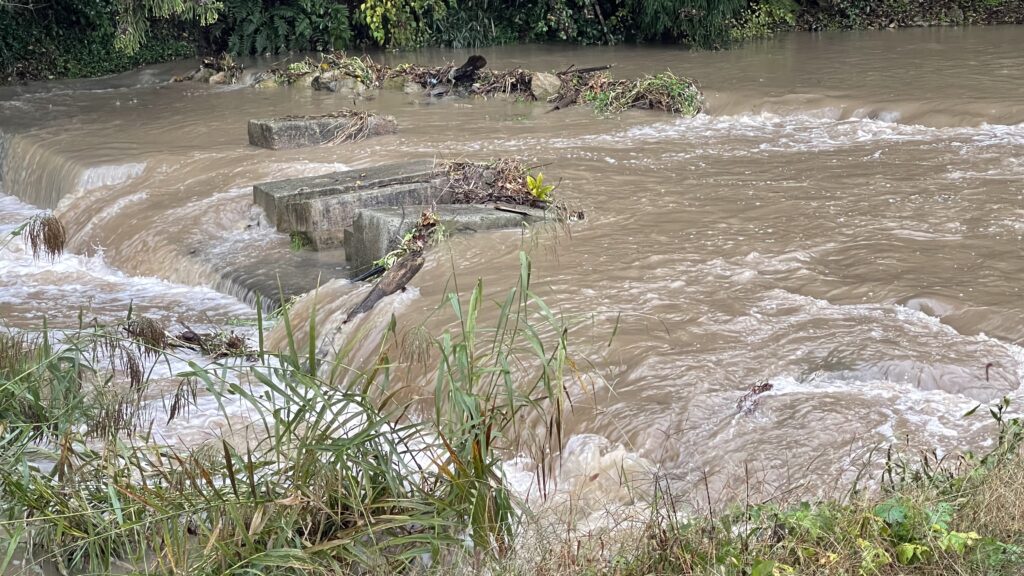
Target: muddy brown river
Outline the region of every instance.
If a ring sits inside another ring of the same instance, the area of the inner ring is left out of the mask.
[[[252,295],[224,281],[222,271],[240,259],[275,264],[293,257],[287,237],[262,226],[251,196],[252,183],[413,158],[523,157],[560,184],[557,193],[583,207],[589,218],[565,233],[500,232],[458,237],[432,255],[411,291],[385,301],[366,321],[381,322],[392,313],[411,325],[435,310],[455,274],[464,288],[479,276],[495,298],[516,282],[520,249],[533,255],[535,291],[575,325],[570,343],[593,388],[575,398],[558,486],[596,482],[591,496],[629,501],[617,484],[620,470],[660,471],[688,490],[707,481],[714,498],[743,493],[749,484],[766,497],[791,490],[818,495],[847,487],[874,451],[895,442],[948,451],[981,448],[992,435],[985,417],[961,417],[975,405],[1008,396],[1020,405],[1024,354],[1024,27],[987,27],[790,35],[724,52],[692,53],[671,48],[521,46],[484,49],[491,67],[543,70],[613,63],[618,77],[669,69],[699,80],[708,96],[708,112],[690,120],[640,110],[605,119],[584,108],[547,113],[544,105],[495,100],[428,102],[399,92],[381,92],[355,106],[396,116],[400,134],[319,149],[271,152],[246,145],[248,118],[328,112],[353,100],[300,87],[261,89],[167,83],[193,63],[166,64],[111,78],[6,88],[0,94],[3,161],[0,232],[41,208],[55,209],[70,232],[70,253],[53,263],[33,260],[17,242],[0,253],[0,319],[14,328],[76,322],[80,309],[102,321],[123,317],[129,304],[169,324],[253,319]],[[462,60],[465,50],[385,55],[391,62]],[[737,411],[737,402],[751,386],[766,380],[774,386],[751,412]],[[175,423],[175,439],[208,436],[215,418]],[[353,299],[353,285],[335,280],[320,290],[321,301],[343,303]],[[339,259],[306,255],[302,265],[344,276]],[[528,482],[530,463],[520,459],[508,464],[513,478]],[[322,326],[340,323],[339,304],[321,308]]]

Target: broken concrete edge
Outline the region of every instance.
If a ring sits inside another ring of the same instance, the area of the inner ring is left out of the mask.
[[[263,209],[269,220],[279,231],[288,233],[294,230],[307,231],[293,221],[293,214],[299,210],[291,206],[315,199],[350,194],[356,192],[406,184],[426,184],[438,176],[435,160],[423,160],[356,169],[315,176],[289,179],[255,184],[253,188],[254,202]],[[342,228],[351,225],[349,220]],[[305,215],[300,215],[298,219],[303,220]],[[363,198],[352,198],[359,201]],[[418,204],[431,203],[427,201]]]
[[[457,233],[515,229],[549,219],[549,215],[543,210],[516,206],[512,207],[495,204],[440,204],[442,205],[400,206],[362,209],[358,211],[352,226],[344,231],[345,256],[350,265],[357,271],[378,265],[388,268],[391,262],[381,262],[391,255],[398,256],[409,251],[402,243],[410,232],[415,232],[428,215],[438,225],[435,240]]]
[[[435,179],[426,183],[413,183],[392,185],[340,196],[333,196],[302,202],[293,202],[286,205],[287,219],[293,228],[305,232],[312,242],[312,249],[322,250],[342,245],[344,238],[344,230],[350,227],[360,212],[372,208],[446,203],[448,199],[440,182]]]
[[[248,123],[248,138],[251,145],[269,149],[291,149],[363,140],[368,137],[393,134],[398,131],[398,125],[394,117],[347,109],[326,114],[311,116],[290,116],[268,119],[251,119]]]
[[[309,237],[315,249],[323,249],[343,243],[343,230],[351,226],[359,209],[418,205],[502,203],[548,209],[552,204],[546,196],[554,186],[540,186],[541,178],[530,179],[530,168],[519,160],[507,158],[485,163],[475,162],[423,160],[390,164],[323,175],[256,184],[253,188],[254,202],[262,208],[272,224],[281,232],[303,232]]]
[[[367,267],[388,254],[425,210],[435,210],[453,232],[518,228],[541,220],[558,223],[581,218],[582,213],[569,211],[562,203],[540,201],[535,194],[542,178],[528,179],[529,168],[516,159],[501,159],[487,163],[424,159],[253,185],[254,202],[262,208],[270,223],[280,232],[289,234],[294,249],[300,250],[307,245],[317,251],[345,246],[346,261],[359,267]]]

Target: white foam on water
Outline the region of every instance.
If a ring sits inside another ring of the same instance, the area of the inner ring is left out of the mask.
[[[964,429],[961,417],[968,411],[978,405],[977,401],[965,396],[941,391],[925,391],[908,384],[879,379],[819,378],[800,380],[788,374],[767,378],[774,388],[758,396],[765,399],[778,397],[803,398],[805,402],[819,402],[825,396],[849,397],[854,396],[871,398],[877,410],[888,412],[887,423],[875,430],[883,441],[898,441],[893,432],[895,421],[902,418],[914,423],[918,429],[925,430],[933,438],[957,439]]]
[[[108,265],[101,249],[90,257],[67,253],[51,261],[44,258],[36,260],[20,238],[14,238],[0,250],[0,310],[7,309],[5,315],[7,320],[17,317],[24,321],[41,320],[44,314],[63,315],[73,319],[80,308],[107,318],[122,317],[130,305],[142,306],[148,313],[170,319],[185,315],[207,315],[223,318],[247,318],[253,315],[252,309],[238,299],[207,288],[184,285],[152,277],[130,276]],[[7,224],[0,224],[0,238],[6,241],[9,233],[38,210],[7,196],[0,196],[0,218]]]
[[[96,166],[85,169],[80,176],[78,186],[81,191],[88,191],[99,187],[120,185],[130,181],[142,175],[147,165],[145,162]]]
[[[522,455],[504,462],[503,467],[510,490],[532,510],[562,521],[568,521],[580,529],[610,528],[615,518],[645,509],[647,499],[652,492],[652,482],[657,469],[656,465],[639,454],[600,435],[585,433],[571,436],[558,456],[553,474],[544,480],[537,472],[538,464],[529,458]]]
[[[921,145],[960,148],[959,154],[972,158],[984,150],[1007,157],[1006,151],[999,148],[1024,146],[1024,124],[1012,125],[987,124],[961,127],[934,127],[898,122],[898,113],[876,114],[872,117],[839,119],[835,111],[819,110],[783,114],[767,112],[719,116],[703,114],[690,118],[673,118],[619,129],[566,137],[513,136],[488,144],[487,148],[531,153],[539,149],[558,148],[568,157],[650,167],[685,159],[701,160],[707,157],[763,156],[783,153],[831,151],[884,144],[916,143]],[[641,145],[674,142],[681,144],[679,151],[649,151],[638,158],[629,158],[630,151]],[[1009,160],[1003,168],[996,167],[981,173],[985,177],[1011,177],[1023,170],[1016,161]],[[483,142],[449,143],[453,151],[470,152],[484,148]],[[608,156],[591,148],[619,147],[625,155],[621,158]],[[946,170],[954,177],[965,170],[951,165]],[[420,148],[426,153],[433,149]]]

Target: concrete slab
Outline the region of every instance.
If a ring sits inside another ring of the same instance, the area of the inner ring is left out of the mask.
[[[270,222],[274,224],[279,231],[288,232],[295,230],[289,218],[289,211],[285,209],[286,205],[335,196],[356,195],[365,191],[403,184],[430,184],[438,175],[434,161],[430,159],[388,164],[309,177],[305,177],[257,184],[253,186],[254,202],[264,210]]]
[[[346,109],[334,113],[316,116],[289,116],[271,119],[254,119],[248,121],[248,138],[251,145],[272,149],[291,149],[358,140],[368,137],[396,133],[398,128],[397,124],[393,117],[373,114]]]
[[[431,206],[409,206],[400,207],[366,208],[358,211],[350,230],[345,230],[344,239],[346,257],[354,270],[358,271],[368,268],[372,263],[400,245],[402,237],[419,222],[421,212]],[[525,214],[497,210],[494,205],[467,205],[445,204],[433,207],[446,231],[451,234],[491,230],[520,228],[524,223],[531,223],[543,220],[545,216],[542,210],[514,207]]]
[[[332,196],[287,205],[288,219],[293,229],[304,232],[310,240],[314,249],[321,250],[343,244],[343,231],[353,225],[358,213],[364,209],[376,207],[398,207],[431,204],[435,201],[443,201],[442,187],[436,185],[415,183],[389,186],[341,196]]]
[[[197,238],[193,243],[183,243],[181,257],[191,262],[194,266],[207,269],[212,279],[211,287],[219,291],[233,295],[254,306],[258,294],[266,311],[275,309],[284,301],[307,292],[333,279],[351,277],[351,272],[342,249],[319,251],[304,250],[296,251],[291,249],[289,239],[267,230],[272,239],[262,238],[254,243],[258,248],[240,248],[233,241],[219,246]]]

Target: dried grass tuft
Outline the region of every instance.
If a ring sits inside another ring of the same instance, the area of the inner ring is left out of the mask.
[[[128,336],[138,345],[143,354],[157,354],[168,347],[168,335],[165,329],[156,321],[150,318],[144,317],[137,317],[126,322],[123,327]]]
[[[541,202],[530,193],[526,178],[530,170],[522,161],[512,158],[504,158],[487,164],[471,162],[451,161],[443,163],[441,169],[446,175],[448,179],[446,190],[451,196],[451,202],[459,204],[477,204],[493,202],[500,202],[518,205],[546,208],[546,203]]]
[[[532,91],[532,72],[518,68],[506,71],[482,71],[477,83],[470,89],[470,93],[475,95],[486,96],[502,95],[506,97],[516,95],[526,100],[532,101],[536,99]]]
[[[58,218],[50,213],[34,215],[26,224],[23,233],[23,238],[26,245],[31,251],[34,259],[39,259],[41,255],[45,257],[52,262],[64,252],[67,238],[65,228]]]

